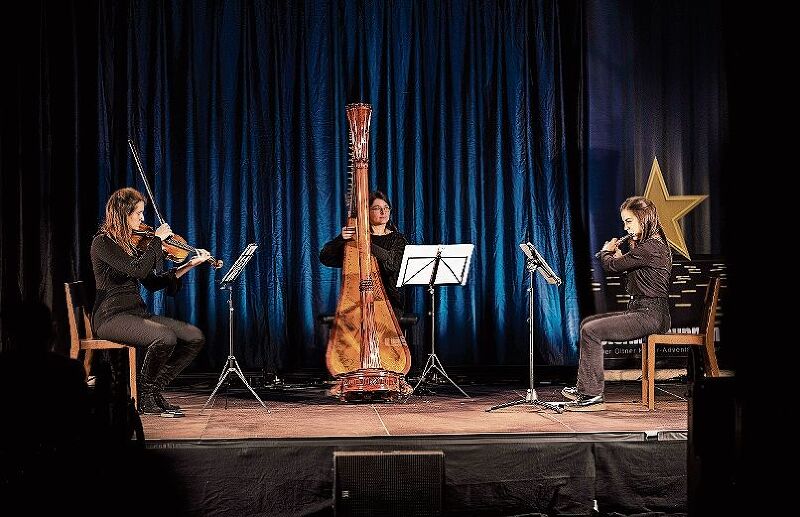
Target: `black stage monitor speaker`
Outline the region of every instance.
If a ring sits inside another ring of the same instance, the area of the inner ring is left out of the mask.
[[[334,490],[335,496],[334,509],[336,517],[351,516],[438,516],[442,515],[444,472],[444,453],[440,451],[353,451],[349,452],[334,452]]]

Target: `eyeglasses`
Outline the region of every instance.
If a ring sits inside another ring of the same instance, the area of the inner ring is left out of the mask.
[[[387,206],[375,206],[370,208],[370,210],[377,213],[378,212],[384,212],[388,213],[391,211],[391,207]]]

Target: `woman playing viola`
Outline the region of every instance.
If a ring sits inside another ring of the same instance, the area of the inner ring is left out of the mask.
[[[163,270],[162,242],[173,234],[168,224],[163,224],[154,231],[154,236],[138,249],[133,243],[133,232],[142,225],[146,199],[134,188],[123,188],[112,193],[106,205],[105,219],[91,244],[91,257],[96,283],[96,298],[92,318],[92,324],[97,337],[128,344],[146,350],[139,376],[139,412],[146,414],[170,413],[176,416],[183,416],[179,406],[171,404],[162,397],[162,391],[196,356],[205,342],[204,334],[196,327],[184,322],[150,313],[140,294],[140,285],[153,292],[165,289],[167,295],[174,296],[180,289],[183,282],[179,279],[196,266],[209,260],[211,254],[199,248],[196,255],[177,268]]]

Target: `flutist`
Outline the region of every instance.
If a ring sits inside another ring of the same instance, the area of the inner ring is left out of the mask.
[[[653,203],[645,197],[630,197],[620,206],[620,213],[626,235],[606,241],[597,255],[607,273],[622,273],[626,275],[626,292],[630,295],[627,310],[590,316],[581,321],[578,377],[576,387],[564,387],[561,394],[572,401],[565,404],[565,409],[575,411],[596,411],[605,409],[604,398],[603,341],[627,341],[642,338],[650,334],[666,332],[670,327],[670,318],[668,302],[672,255]],[[625,254],[619,246],[627,241],[629,250]]]

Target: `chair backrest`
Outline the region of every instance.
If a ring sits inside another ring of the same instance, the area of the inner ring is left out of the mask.
[[[84,283],[80,281],[64,283],[71,344],[70,349],[70,356],[74,358],[77,357],[80,350],[80,339],[93,339],[91,324],[89,317],[89,308],[87,307]]]
[[[706,291],[702,318],[699,327],[699,334],[704,337],[705,343],[714,343],[714,333],[716,316],[719,292],[721,280],[719,277],[711,277]]]

